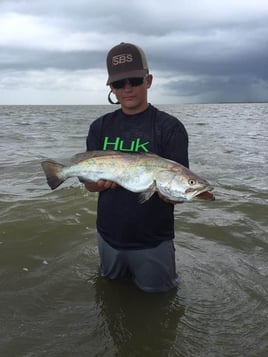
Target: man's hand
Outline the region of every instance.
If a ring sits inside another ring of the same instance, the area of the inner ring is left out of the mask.
[[[85,183],[85,187],[88,191],[93,192],[101,192],[107,189],[113,189],[119,186],[118,185],[118,184],[112,181],[106,180],[101,180],[103,179],[99,180],[95,183],[96,182],[87,182]]]

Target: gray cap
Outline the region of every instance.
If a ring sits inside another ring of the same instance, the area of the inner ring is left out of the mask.
[[[147,61],[144,53],[142,49],[135,45],[128,43],[121,43],[114,47],[108,52],[107,59],[107,65],[108,75],[107,86],[113,82],[123,79],[135,77],[145,77],[149,72]]]

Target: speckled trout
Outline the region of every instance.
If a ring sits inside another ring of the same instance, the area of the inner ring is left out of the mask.
[[[41,163],[43,169],[46,175],[48,184],[53,191],[66,180],[71,177],[77,177],[81,180],[85,181],[96,182],[101,179],[113,181],[124,188],[135,193],[140,193],[140,202],[145,202],[157,191],[166,198],[175,202],[188,201],[194,199],[209,200],[213,200],[215,196],[210,192],[212,188],[208,182],[198,176],[182,165],[154,154],[148,153],[135,154],[112,151],[91,151],[75,155],[72,159],[73,164],[68,167],[56,162],[47,160]]]

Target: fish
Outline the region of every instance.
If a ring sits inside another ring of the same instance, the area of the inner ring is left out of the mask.
[[[156,191],[169,201],[178,202],[190,201],[194,199],[203,200],[214,200],[215,198],[211,192],[213,188],[209,183],[182,165],[174,161],[162,157],[153,153],[129,153],[117,151],[89,151],[77,154],[71,159],[72,165],[66,166],[52,160],[46,160],[41,163],[43,169],[46,176],[48,185],[53,190],[60,186],[64,181],[71,177],[77,177],[83,182],[96,182],[101,179],[113,181],[127,190],[140,194],[140,202],[142,203],[148,200]]]

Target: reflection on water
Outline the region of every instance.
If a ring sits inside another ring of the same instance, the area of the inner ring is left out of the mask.
[[[172,292],[157,294],[147,294],[139,291],[129,282],[111,282],[99,277],[96,281],[96,301],[100,311],[100,316],[103,322],[99,327],[98,333],[105,338],[108,330],[110,336],[112,337],[115,348],[114,355],[121,356],[167,356],[172,354],[176,337],[176,330],[180,319],[184,313],[184,307],[177,294],[176,288]],[[107,353],[108,351],[102,350]]]
[[[51,158],[64,163],[74,154],[85,150],[85,139],[90,121],[111,108],[98,106],[80,107],[0,107],[0,282],[0,357],[68,357],[155,356],[186,357],[228,356],[266,357],[268,352],[268,242],[267,209],[268,193],[267,176],[268,104],[231,104],[225,105],[202,105],[168,106],[162,107],[181,119],[189,131],[191,168],[209,181],[215,188],[216,201],[212,202],[193,202],[175,207],[176,260],[180,281],[179,289],[166,294],[148,294],[141,292],[130,282],[110,282],[98,276],[98,257],[95,234],[96,208],[97,195],[85,191],[77,180],[69,180],[52,193],[48,187],[39,162],[45,158]]]

